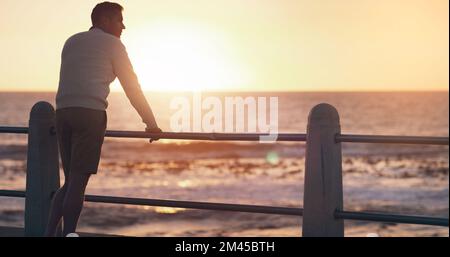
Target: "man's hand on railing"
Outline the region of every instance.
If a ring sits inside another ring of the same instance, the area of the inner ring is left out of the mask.
[[[158,127],[148,128],[148,126],[145,130],[146,132],[153,133],[160,133],[163,131]],[[157,141],[160,139],[157,137],[153,137],[149,139],[149,142],[152,143],[153,141]]]

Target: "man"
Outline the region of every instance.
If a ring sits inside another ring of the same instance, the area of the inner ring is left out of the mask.
[[[96,175],[107,122],[106,109],[108,104],[106,99],[109,93],[109,85],[117,77],[131,103],[147,126],[146,131],[156,133],[160,132],[151,109],[144,96],[132,67],[125,48],[120,39],[121,34],[124,27],[122,13],[123,7],[116,3],[104,2],[96,5],[93,10],[91,16],[92,26],[89,31],[78,33],[69,38],[65,43],[62,53],[59,85],[56,97],[56,129],[65,178],[65,183],[54,196],[48,224],[45,236],[55,236],[57,229],[62,219],[64,236],[75,232],[78,220],[83,206],[85,189],[92,173]]]

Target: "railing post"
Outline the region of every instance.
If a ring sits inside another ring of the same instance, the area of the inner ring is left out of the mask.
[[[55,117],[55,112],[53,106],[46,102],[38,102],[33,107],[30,113],[29,125],[26,184],[25,219],[25,236],[43,236],[47,224],[52,195],[59,187],[59,159],[56,135],[51,131],[54,127]]]
[[[310,112],[308,119],[306,151],[304,190],[304,207],[302,231],[302,236],[313,237],[326,237],[324,236],[339,237],[344,236],[344,223],[342,219],[335,219],[334,214],[335,210],[343,210],[342,167],[341,144],[335,142],[335,135],[340,133],[340,129],[339,116],[337,111],[333,106],[323,103],[315,106]]]

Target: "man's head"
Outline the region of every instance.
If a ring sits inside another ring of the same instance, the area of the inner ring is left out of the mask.
[[[99,28],[108,33],[120,38],[123,29],[125,29],[123,22],[122,12],[123,8],[122,6],[116,3],[108,2],[103,2],[96,5],[92,11],[91,16],[92,26]]]

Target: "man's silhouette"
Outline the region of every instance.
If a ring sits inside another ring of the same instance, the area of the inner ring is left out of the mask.
[[[91,174],[96,174],[99,162],[107,121],[106,110],[108,103],[106,99],[109,93],[109,85],[117,77],[131,103],[147,126],[146,131],[153,132],[160,132],[151,109],[144,96],[134,72],[126,50],[120,39],[124,27],[122,13],[123,7],[116,3],[105,2],[95,5],[91,15],[92,26],[89,31],[79,33],[72,36],[65,42],[61,57],[61,64],[59,85],[56,97],[56,129],[65,178],[65,184],[55,193],[45,236],[55,236],[59,223],[63,222],[63,235],[74,233],[83,206],[85,189],[87,185]]]

